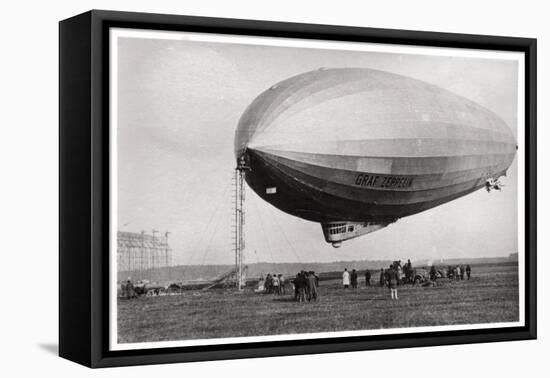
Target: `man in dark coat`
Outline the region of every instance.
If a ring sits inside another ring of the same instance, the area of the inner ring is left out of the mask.
[[[397,292],[397,273],[395,269],[390,265],[390,267],[386,272],[388,284],[389,289],[390,289],[391,298],[393,301],[393,299],[397,300],[398,299]]]
[[[265,281],[265,289],[266,293],[270,294],[272,291],[272,278],[271,274],[267,274]]]
[[[355,269],[353,269],[351,273],[351,284],[352,288],[357,288],[358,279],[358,275]]]
[[[383,268],[381,268],[380,271],[379,283],[381,287],[384,287],[385,285],[385,281],[386,281],[385,277],[385,273]]]
[[[405,265],[404,269],[406,282],[409,283],[413,282],[413,276],[412,278],[413,273],[412,264],[409,258],[407,262]]]
[[[447,278],[452,279],[454,278],[454,268],[453,270],[452,266],[448,266],[447,269]]]
[[[371,274],[369,270],[367,269],[365,273],[365,282],[366,286],[371,286],[370,282],[371,276]]]
[[[307,276],[308,299],[308,302],[312,300],[317,301],[318,295],[317,290],[316,279],[314,273],[310,271]]]
[[[137,296],[135,291],[134,286],[132,282],[130,277],[129,277],[125,285],[123,288],[125,292],[127,300],[128,299],[134,298]]]
[[[292,282],[294,287],[294,297],[297,302],[299,299],[299,273],[298,273]]]
[[[301,273],[298,273],[295,280],[294,279],[295,291],[295,299],[299,302],[304,302],[306,298],[305,292],[307,283],[305,278],[303,272],[299,272]]]
[[[467,265],[465,270],[466,270],[467,279],[470,280],[471,272],[471,268],[469,264]]]
[[[308,272],[302,270],[301,273],[302,278],[304,294],[305,298],[309,301],[311,297],[311,295],[308,284],[307,285],[308,279]]]

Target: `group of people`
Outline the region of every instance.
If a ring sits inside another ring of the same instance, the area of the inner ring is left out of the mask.
[[[414,283],[415,277],[415,270],[412,265],[412,264],[409,258],[406,263],[402,264],[401,260],[394,261],[388,268],[395,271],[396,277],[396,285],[398,286],[403,283],[403,284],[408,283]],[[381,268],[380,281],[380,285],[383,286],[387,283],[385,277],[388,274]]]
[[[319,283],[319,277],[312,271],[305,271],[303,270],[298,273],[294,279],[290,281],[294,289],[294,299],[299,302],[312,301],[317,301],[319,297],[318,291]],[[255,290],[256,292],[261,293],[280,295],[286,294],[286,284],[288,283],[283,274],[267,274],[266,278],[260,277],[258,286]]]
[[[391,264],[387,270],[381,269],[380,272],[380,286],[386,286],[390,289],[391,299],[398,299],[397,292],[397,286],[401,278],[402,270],[400,270],[400,264]],[[345,289],[350,288],[358,288],[358,272],[354,269],[350,272],[345,267],[342,277],[342,283]],[[371,272],[367,269],[365,272],[365,286],[367,287],[371,286]]]
[[[387,286],[390,291],[390,295],[392,300],[398,300],[397,287],[400,284],[401,280],[402,271],[401,264],[396,264],[395,262],[388,267],[385,271],[382,267],[380,273],[380,286]]]
[[[409,259],[405,264],[401,264],[401,260],[395,261],[386,269],[380,268],[379,283],[381,287],[388,287],[390,292],[390,296],[393,301],[398,299],[397,287],[402,284],[409,283],[414,284],[417,273]],[[346,267],[342,275],[342,283],[345,289],[358,287],[358,273],[354,268],[350,273]],[[471,268],[469,264],[465,267],[463,266],[449,267],[451,272],[449,277],[456,277],[456,279],[464,279],[464,273],[470,280],[471,272]],[[440,274],[433,265],[425,278],[433,285]],[[367,269],[365,272],[365,286],[371,286],[371,272]]]
[[[386,286],[390,288],[399,286],[402,283],[404,271],[406,271],[406,277],[412,275],[412,266],[409,259],[405,269],[401,266],[401,260],[395,261],[386,269],[380,268],[379,283],[381,287]],[[395,292],[395,296],[397,296],[396,291]],[[393,300],[393,293],[392,298]]]
[[[348,289],[351,285],[351,288],[357,288],[358,286],[358,273],[354,268],[350,273],[345,267],[342,278],[344,288]],[[369,270],[365,270],[365,285],[367,286],[371,286],[370,279],[371,281],[371,274]]]
[[[274,294],[278,295],[285,294],[285,288],[286,282],[285,277],[281,274],[274,274],[272,275],[268,273],[264,281],[263,277],[260,278],[259,289],[264,292],[268,294]],[[262,280],[263,282],[263,289],[262,286]]]
[[[319,297],[318,286],[319,288],[319,278],[314,271],[303,271],[303,270],[297,274],[293,282],[294,286],[294,299],[298,302],[313,301],[317,301]]]
[[[418,269],[413,269],[410,259],[406,263],[402,265],[400,260],[392,262],[387,269],[381,268],[380,271],[379,282],[380,286],[389,288],[391,300],[398,300],[397,287],[402,284],[409,283],[415,283],[415,279],[418,274]],[[307,271],[301,270],[291,282],[294,289],[294,299],[298,302],[313,301],[317,301],[319,297],[319,277],[312,271]],[[265,279],[261,278],[257,291],[278,295],[285,294],[285,285],[287,282],[282,274],[268,274]],[[469,264],[465,266],[449,266],[447,269],[447,277],[451,279],[462,280],[466,279],[469,280],[471,276],[471,268]],[[350,271],[345,267],[342,277],[342,283],[345,289],[358,287],[358,282],[359,274],[355,268]],[[436,270],[435,266],[432,265],[428,272],[423,268],[419,270],[426,272],[423,276],[427,283],[434,285],[437,278],[445,276],[444,272]],[[372,273],[368,269],[364,271],[365,281],[365,286],[370,288],[371,284]]]
[[[447,269],[447,277],[451,279],[460,280],[464,280],[466,274],[467,280],[470,280],[471,276],[471,268],[469,264],[465,265],[467,266],[461,265],[462,266],[457,265],[453,267],[454,266],[448,266]]]

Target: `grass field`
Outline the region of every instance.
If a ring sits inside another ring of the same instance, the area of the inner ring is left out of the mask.
[[[497,265],[472,266],[472,279],[461,281],[438,280],[436,287],[402,286],[398,287],[399,301],[391,301],[388,290],[377,285],[367,288],[360,279],[358,289],[344,289],[339,280],[321,282],[319,289],[320,297],[318,302],[300,303],[293,301],[293,293],[281,296],[254,293],[250,291],[238,292],[231,290],[190,291],[174,296],[142,297],[134,300],[118,299],[118,331],[119,343],[160,341],[285,334],[426,326],[488,323],[517,321],[519,317],[517,264],[495,264]]]

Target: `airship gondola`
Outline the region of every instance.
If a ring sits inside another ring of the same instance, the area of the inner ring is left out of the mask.
[[[343,241],[381,229],[401,218],[433,208],[488,186],[506,173],[516,154],[516,141],[511,130],[495,113],[468,99],[431,84],[408,77],[378,70],[362,68],[333,68],[307,72],[279,82],[256,97],[240,117],[235,136],[235,153],[239,167],[246,168],[245,181],[263,199],[286,213],[321,224],[326,241],[338,247]]]

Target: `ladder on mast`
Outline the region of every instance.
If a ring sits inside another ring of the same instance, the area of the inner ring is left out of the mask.
[[[244,179],[245,171],[249,168],[241,160],[236,168],[233,180],[234,190],[234,195],[233,200],[234,204],[233,233],[233,249],[235,256],[235,264],[236,284],[237,290],[243,290],[245,283],[245,270],[244,261],[245,239],[244,235],[245,221],[245,209],[244,205],[245,197],[245,188]]]

